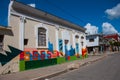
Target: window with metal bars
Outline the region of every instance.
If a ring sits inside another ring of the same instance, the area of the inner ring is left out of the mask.
[[[40,46],[45,47],[46,45],[46,29],[44,28],[40,28],[42,27],[38,28],[38,46]]]

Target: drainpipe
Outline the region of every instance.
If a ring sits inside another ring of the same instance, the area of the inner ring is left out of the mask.
[[[19,34],[19,49],[23,51],[24,51],[24,33],[25,21],[25,17],[21,16],[20,19]]]
[[[10,18],[12,7],[14,0],[11,0],[8,7],[8,26],[11,26],[10,22]]]
[[[55,33],[56,37],[56,50],[59,51],[59,46],[58,43],[59,45],[58,40],[59,38],[58,37],[59,33],[58,35],[59,29],[58,25],[56,28],[56,32],[55,30],[56,34]]]

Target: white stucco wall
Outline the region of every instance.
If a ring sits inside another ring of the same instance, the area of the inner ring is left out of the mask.
[[[97,36],[90,36],[86,38],[87,47],[98,46],[99,44],[99,37]],[[94,39],[94,42],[90,42],[89,39]]]

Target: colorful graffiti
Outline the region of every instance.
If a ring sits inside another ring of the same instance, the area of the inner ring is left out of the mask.
[[[71,46],[71,50],[67,50],[66,48],[66,53],[68,54],[63,55],[63,53],[59,52],[56,50],[53,51],[53,54],[51,51],[47,50],[38,50],[40,51],[36,50],[30,51],[25,51],[20,54],[20,71],[22,71],[30,69],[42,67],[51,65],[60,64],[65,62],[69,60],[71,61],[74,60],[81,59],[86,57],[86,49],[82,49],[82,53],[83,51],[81,58],[79,54],[79,58],[78,56],[75,56],[75,49],[72,48],[72,46]],[[71,55],[69,54],[72,53]]]
[[[0,54],[0,61],[3,66],[5,64],[15,57],[20,54],[20,58],[21,62],[22,60],[26,61],[39,60],[50,59],[60,57],[67,57],[69,60],[69,56],[74,56],[75,54],[75,50],[76,49],[72,48],[72,45],[70,50],[67,50],[67,46],[65,44],[65,56],[60,50],[60,52],[56,50],[55,50],[52,52],[48,50],[41,50],[37,51],[39,50],[28,51],[30,50],[26,51],[22,51],[13,47],[9,46],[8,47],[10,48],[11,52],[6,51],[7,56],[2,54]],[[87,53],[87,49],[85,48],[83,49],[82,50],[82,56],[84,57]]]
[[[65,56],[66,60],[70,60],[70,54],[68,48],[67,50],[67,45],[65,45]]]
[[[20,60],[30,61],[35,60],[40,60],[49,59],[56,58],[64,55],[56,50],[53,51],[53,54],[51,51],[47,50],[40,50],[38,51],[32,51],[32,53],[29,51],[23,51],[20,55]]]
[[[75,54],[75,50],[72,46],[71,44],[70,51],[70,56],[74,56]]]
[[[80,44],[76,43],[76,49],[77,55],[79,52],[79,45]]]
[[[87,54],[87,48],[82,48],[82,57],[84,58]]]
[[[49,40],[48,45],[48,50],[52,52],[53,52],[53,45]]]
[[[80,44],[76,43],[76,55],[79,59],[80,56],[79,51],[79,45]]]
[[[59,51],[62,52],[63,52],[63,43],[62,39],[59,39]]]
[[[79,49],[79,45],[80,44],[76,43],[76,47],[75,48],[71,47],[73,46],[68,44],[69,40],[62,41],[64,40],[59,39],[58,46],[59,44],[59,51],[55,50],[54,51],[53,45],[49,40],[48,45],[49,48],[47,50],[43,49],[44,50],[34,49],[29,49],[31,48],[26,49],[22,52],[20,54],[20,71],[27,70],[27,69],[31,69],[45,66],[53,65],[62,63],[67,61],[70,60],[70,61],[73,60],[81,59],[83,57],[87,57],[85,56],[87,52],[86,48],[84,49],[82,49],[82,56],[78,53],[80,52]],[[63,45],[64,43],[64,47]],[[64,50],[66,51],[63,51]],[[66,53],[63,53],[64,52]]]
[[[52,65],[59,64],[65,62],[67,61],[65,60],[76,60],[81,58],[76,57],[75,55],[75,51],[74,47],[73,49],[71,45],[70,50],[67,49],[67,45],[66,45],[64,46],[66,51],[65,50],[65,54],[63,54],[60,50],[60,52],[56,50],[52,50],[54,51],[52,52],[48,50],[44,50],[30,49],[25,49],[25,51],[22,51],[13,47],[9,46],[8,46],[11,51],[11,52],[6,51],[7,56],[5,55],[0,54],[0,61],[2,65],[4,65],[10,61],[15,57],[19,55],[20,57],[20,61],[19,65],[20,63],[19,67],[20,71],[27,70],[27,69],[31,69],[41,67]],[[86,47],[85,49],[82,49],[82,56],[85,57],[87,49],[86,51]]]

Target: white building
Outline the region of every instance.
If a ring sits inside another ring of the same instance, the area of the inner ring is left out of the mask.
[[[99,51],[103,51],[104,46],[103,39],[101,34],[95,34],[91,35],[87,35],[86,37],[86,40],[88,52],[89,53],[93,52],[94,48],[97,54]]]
[[[79,57],[83,54],[86,54],[86,39],[85,28],[82,27],[70,22],[55,16],[41,10],[36,9],[30,6],[20,3],[16,1],[12,0],[10,3],[9,8],[9,14],[8,19],[9,19],[8,23],[13,34],[12,36],[7,35],[5,36],[4,37],[4,43],[3,47],[5,51],[14,51],[13,48],[14,48],[18,49],[22,51],[21,53],[15,52],[12,53],[17,54],[21,54],[12,58],[11,56],[10,59],[5,60],[7,61],[6,64],[10,61],[16,62],[14,68],[12,65],[8,66],[12,69],[9,70],[12,72],[20,71],[21,68],[27,68],[24,66],[30,66],[25,64],[26,63],[29,61],[39,61],[41,60],[46,61],[43,59],[52,60],[56,60],[61,57],[64,57],[70,60],[70,57],[73,56]],[[48,62],[47,63],[48,65],[53,64],[49,62]],[[37,67],[33,65],[32,65],[31,64],[32,68]],[[54,62],[58,62],[56,61],[51,61]],[[20,67],[20,68],[18,67],[19,65]],[[9,44],[9,48],[8,46]]]

